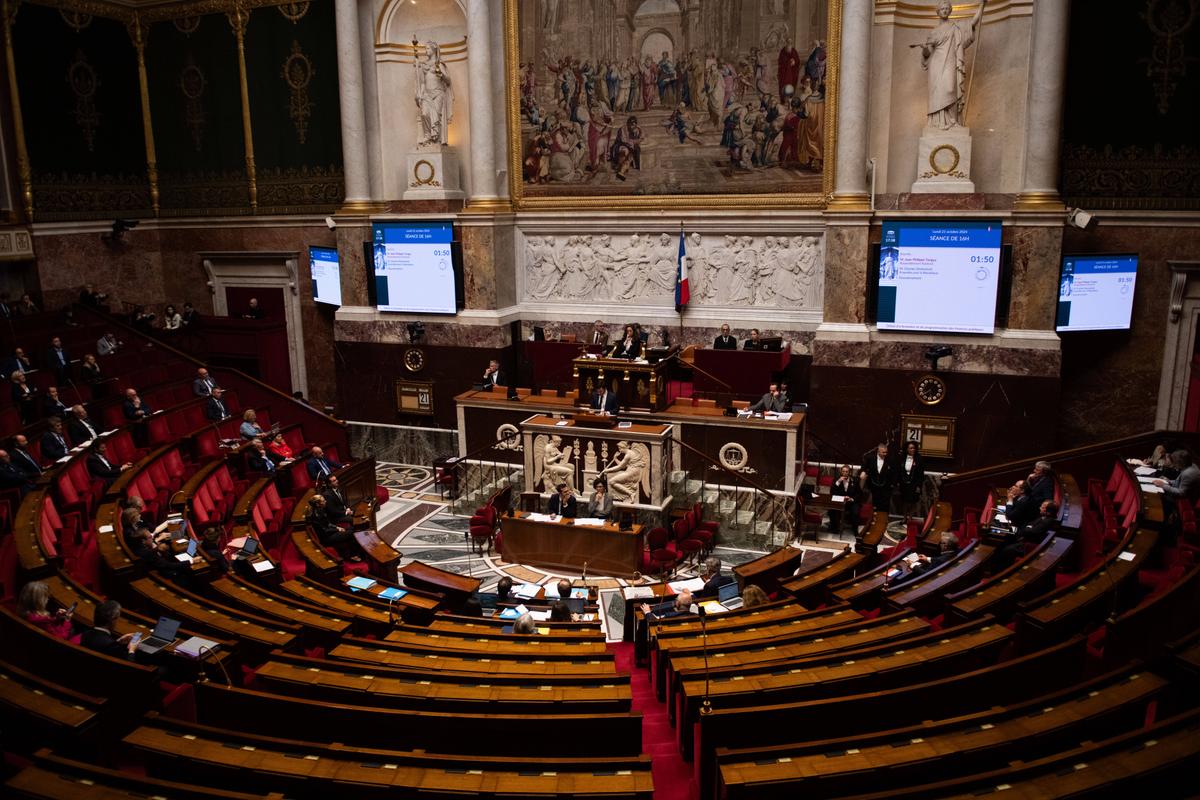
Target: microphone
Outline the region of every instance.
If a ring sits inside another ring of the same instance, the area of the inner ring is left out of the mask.
[[[396,601],[397,597],[392,597],[388,602],[388,607],[389,625],[395,625],[394,609],[394,605]]]
[[[201,644],[197,651],[198,658],[201,664],[201,682],[207,683],[208,679],[206,671],[204,670],[205,652],[209,654],[215,655],[212,649]],[[220,668],[222,672],[227,686],[232,687],[232,683],[229,675],[224,665],[218,658],[214,660]]]
[[[588,563],[585,559],[583,566],[582,575],[581,579],[584,587],[588,586],[587,585],[587,571]]]
[[[705,683],[702,705],[699,713],[703,716],[711,715],[712,711],[711,702],[709,696],[709,672],[706,621],[707,612],[703,605],[697,606],[697,614],[701,624],[702,631]]]

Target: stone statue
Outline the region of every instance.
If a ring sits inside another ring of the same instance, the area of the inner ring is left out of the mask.
[[[572,451],[570,447],[562,450],[562,437],[553,434],[543,448],[543,464],[544,490],[552,493],[559,484],[566,483],[574,490],[574,467],[571,463],[570,459]]]
[[[445,63],[441,60],[439,44],[429,40],[424,47],[424,54],[416,58],[416,100],[421,128],[418,144],[424,146],[444,146],[448,144],[448,129],[452,116],[453,97],[451,83]]]
[[[966,97],[966,69],[965,52],[975,40],[986,0],[982,0],[975,14],[965,26],[959,22],[949,21],[953,5],[947,0],[939,0],[937,14],[941,21],[927,36],[925,42],[911,47],[921,47],[922,66],[928,74],[928,107],[927,126],[932,129],[947,130],[963,125]]]
[[[633,504],[640,502],[639,484],[644,483],[648,477],[648,451],[645,445],[632,445],[627,441],[619,441],[617,445],[618,451],[610,465],[604,469],[602,474],[608,475],[609,486],[614,502]]]

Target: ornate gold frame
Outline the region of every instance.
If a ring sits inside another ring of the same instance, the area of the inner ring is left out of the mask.
[[[842,0],[829,0],[827,51],[825,158],[821,193],[774,194],[652,195],[637,196],[609,195],[594,197],[526,197],[524,193],[518,86],[519,42],[517,23],[517,0],[504,0],[505,65],[510,197],[514,208],[520,210],[620,208],[723,209],[803,208],[824,209],[831,198],[835,176],[835,134],[838,116],[838,87],[840,75],[840,52]]]

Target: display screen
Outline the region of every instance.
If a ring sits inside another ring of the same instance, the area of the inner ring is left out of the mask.
[[[1064,255],[1060,277],[1055,330],[1060,332],[1129,329],[1131,321],[1138,257],[1134,255]]]
[[[312,282],[313,297],[315,302],[341,306],[340,269],[338,251],[332,248],[309,246],[309,259]]]
[[[878,273],[876,320],[878,329],[959,333],[992,334],[995,328],[997,290],[1001,264],[1001,224],[997,221],[905,221],[884,221],[882,228]]]
[[[372,253],[376,306],[383,311],[454,314],[456,310],[455,275],[452,253],[453,228],[450,222],[412,223],[404,221],[373,224]]]

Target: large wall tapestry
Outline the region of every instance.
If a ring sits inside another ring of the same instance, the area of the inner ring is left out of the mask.
[[[678,233],[648,233],[556,236],[532,234],[525,235],[523,299],[530,302],[614,302],[638,305],[670,305],[673,300],[678,259]],[[823,294],[823,261],[820,237],[812,235],[776,236],[690,233],[686,241],[692,302],[698,307],[753,307],[820,312]]]
[[[564,198],[580,206],[625,201],[635,205],[821,205],[831,186],[832,136],[836,106],[836,51],[840,0],[507,0],[509,43],[509,117],[512,195],[522,207],[561,207]]]

